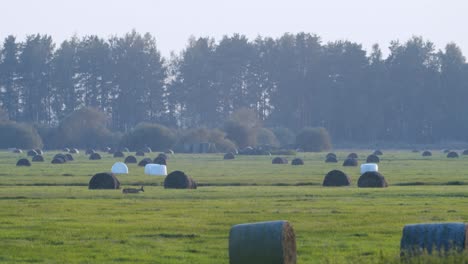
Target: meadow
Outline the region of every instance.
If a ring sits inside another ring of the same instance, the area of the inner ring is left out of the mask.
[[[167,171],[180,170],[193,177],[200,187],[195,190],[167,190],[162,187],[163,177],[145,175],[142,167],[130,163],[128,175],[117,175],[122,187],[145,185],[145,192],[138,194],[122,194],[121,190],[87,190],[88,181],[95,173],[109,171],[114,162],[124,160],[105,153],[102,160],[90,161],[85,154],[74,154],[75,161],[64,164],[50,164],[51,157],[59,151],[45,152],[46,163],[32,163],[32,167],[15,167],[16,160],[27,155],[0,151],[0,263],[159,263],[163,264],[196,263],[229,263],[228,248],[229,230],[233,224],[274,220],[288,220],[296,232],[298,263],[399,263],[401,233],[404,224],[430,222],[468,222],[468,208],[464,206],[468,199],[468,156],[461,156],[457,159],[447,159],[441,150],[433,151],[433,157],[422,157],[420,153],[384,150],[379,167],[389,184],[388,188],[379,189],[357,188],[356,184],[359,176],[359,167],[342,167],[342,161],[350,151],[337,151],[339,163],[324,163],[326,153],[299,153],[295,156],[304,159],[304,166],[272,165],[270,156],[238,156],[233,160],[223,160],[223,154],[181,154],[169,155]],[[321,187],[325,173],[338,168],[351,176],[353,186],[342,188]],[[359,160],[362,164],[371,150],[359,150]],[[461,258],[445,258],[446,263],[461,263]],[[419,260],[414,263],[427,263],[429,260]],[[159,153],[151,153],[153,159]]]

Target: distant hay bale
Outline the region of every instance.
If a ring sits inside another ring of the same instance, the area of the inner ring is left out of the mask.
[[[126,147],[124,147],[124,149],[123,147],[121,151],[124,152],[130,152],[128,148]]]
[[[27,152],[27,156],[33,157],[37,155],[39,154],[34,150],[30,150]]]
[[[372,153],[377,156],[383,155],[383,152],[380,150],[376,150]]]
[[[145,156],[145,152],[141,151],[137,151],[135,154],[135,156]]]
[[[272,164],[288,164],[288,160],[286,158],[282,157],[276,157],[272,160]]]
[[[351,182],[351,180],[349,176],[343,172],[339,170],[332,170],[326,174],[322,185],[326,187],[333,187],[346,186],[350,186]]]
[[[66,160],[64,158],[60,157],[55,157],[57,158],[53,158],[51,162],[53,164],[62,164],[66,163]]]
[[[343,166],[358,166],[358,160],[354,158],[348,158],[343,162]]]
[[[426,151],[423,152],[422,155],[423,156],[425,157],[432,156],[432,153],[431,152],[426,150]]]
[[[141,160],[138,164],[138,166],[144,167],[148,164],[152,163],[152,160],[149,158],[145,158]]]
[[[338,161],[336,157],[334,156],[330,156],[326,158],[325,162],[328,163],[337,163]]]
[[[61,153],[57,153],[59,154],[54,155],[53,159],[60,158],[64,160],[65,161],[67,161],[67,157],[63,154]]]
[[[97,152],[93,149],[87,149],[85,153],[86,155],[90,155],[94,153],[95,153]]]
[[[358,180],[358,187],[363,188],[381,188],[388,187],[388,185],[383,175],[378,172],[374,171],[368,171],[363,174],[362,174]]]
[[[349,158],[354,159],[358,159],[358,155],[355,153],[351,153],[346,157]]]
[[[42,149],[37,148],[35,149],[34,149],[38,155],[43,155],[44,153]]]
[[[125,156],[123,152],[121,151],[117,151],[113,153],[113,157],[116,158],[121,158]]]
[[[102,158],[100,154],[98,153],[92,153],[89,157],[90,160],[100,160]]]
[[[98,173],[93,176],[90,181],[89,184],[88,188],[91,189],[119,189],[120,187],[120,183],[116,176],[114,174],[110,173]]]
[[[165,160],[163,156],[159,156],[155,158],[152,163],[162,165],[167,165],[167,163],[166,158]]]
[[[296,158],[292,160],[291,165],[304,165],[304,161],[300,158]]]
[[[124,161],[124,163],[128,163],[126,164],[133,163],[137,163],[137,160],[135,156],[130,156],[132,155],[128,156],[127,156]]]
[[[459,158],[459,156],[457,152],[452,151],[447,154],[447,158]]]
[[[152,151],[153,150],[149,147],[145,147],[141,150],[146,153],[151,153]]]
[[[68,153],[66,155],[65,153],[66,160],[69,161],[73,161],[74,159],[72,155]]]
[[[368,156],[366,160],[366,163],[378,163],[380,162],[380,158],[376,155],[372,154]]]
[[[44,159],[42,155],[37,155],[32,158],[32,162],[44,162]]]
[[[77,148],[73,148],[71,149],[70,149],[69,153],[72,154],[79,154],[79,150]]]
[[[235,159],[235,155],[231,152],[227,153],[224,155],[224,160],[228,160]]]
[[[432,254],[435,250],[438,254],[442,253],[456,252],[460,253],[467,248],[467,225],[464,223],[458,223],[429,223],[405,225],[403,229],[400,245],[401,255],[403,257],[410,257],[425,254]]]
[[[19,159],[16,164],[16,166],[31,166],[31,164],[29,160],[25,158],[21,158],[23,159]]]
[[[64,152],[70,152],[70,149],[66,147],[61,150]]]
[[[195,181],[192,178],[181,171],[174,171],[167,175],[164,181],[164,188],[167,189],[197,189],[197,185]]]
[[[330,157],[335,157],[333,158],[337,159],[337,155],[334,153],[329,153],[326,155],[326,159],[328,159]]]
[[[236,225],[231,228],[229,236],[229,263],[232,264],[282,264],[296,264],[297,260],[296,245],[296,240],[294,230],[288,221],[272,221],[270,222],[262,222],[242,224]]]
[[[12,151],[15,153],[21,153],[24,151],[20,150],[22,149],[16,148]]]
[[[468,155],[468,148],[466,151],[465,149],[462,153],[462,155]]]
[[[174,151],[172,149],[168,149],[164,151],[166,152],[164,153],[172,155],[174,154]]]

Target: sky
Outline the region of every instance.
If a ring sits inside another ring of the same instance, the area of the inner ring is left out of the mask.
[[[279,37],[285,33],[293,33],[304,32],[316,34],[321,37],[324,43],[339,40],[347,40],[359,43],[368,51],[375,42],[388,54],[388,46],[392,40],[406,41],[413,36],[420,36],[435,43],[438,49],[443,49],[447,43],[454,42],[462,49],[464,55],[468,57],[468,0],[289,0],[233,0],[229,1],[217,0],[57,0],[0,0],[3,12],[0,16],[0,40],[12,34],[22,41],[27,35],[37,33],[51,35],[57,44],[74,35],[79,37],[94,34],[105,38],[116,35],[123,35],[133,29],[141,33],[150,32],[156,39],[158,47],[164,56],[169,56],[171,51],[178,53],[184,49],[190,36],[201,37],[213,37],[219,41],[223,36],[238,33],[245,35],[252,40],[257,36]]]

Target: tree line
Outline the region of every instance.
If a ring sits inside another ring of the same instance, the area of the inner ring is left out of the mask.
[[[287,34],[277,38],[259,36],[252,40],[240,34],[225,36],[217,42],[211,37],[191,38],[182,52],[164,58],[158,50],[154,36],[133,31],[121,36],[116,36],[105,39],[98,36],[73,37],[56,46],[51,36],[38,34],[27,36],[24,41],[19,41],[13,36],[6,37],[0,50],[0,104],[8,120],[35,124],[40,127],[56,127],[73,112],[84,107],[91,107],[106,114],[108,128],[116,132],[128,132],[141,122],[157,123],[174,128],[191,128],[195,127],[220,128],[231,114],[240,108],[252,109],[265,127],[298,131],[306,127],[325,127],[334,140],[340,142],[367,142],[392,141],[430,143],[446,140],[468,140],[468,108],[464,106],[468,98],[468,66],[459,47],[451,42],[442,50],[437,50],[433,43],[416,36],[404,42],[394,41],[389,44],[389,54],[385,57],[377,44],[367,53],[360,44],[348,41],[323,42],[318,35],[305,33]]]

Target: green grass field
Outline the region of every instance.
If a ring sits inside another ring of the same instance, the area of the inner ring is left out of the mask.
[[[356,187],[360,167],[342,167],[341,163],[349,151],[337,152],[340,162],[336,164],[324,164],[325,153],[298,153],[297,157],[304,158],[305,166],[272,165],[270,156],[239,156],[234,160],[224,161],[222,154],[214,155],[176,154],[168,158],[168,171],[181,170],[193,177],[199,184],[198,190],[166,190],[161,186],[164,178],[144,175],[142,166],[129,165],[130,174],[117,176],[124,187],[145,185],[145,193],[123,195],[121,190],[87,190],[87,184],[94,173],[109,171],[114,162],[123,161],[105,153],[101,161],[91,161],[83,154],[74,155],[75,161],[60,165],[50,164],[51,157],[58,152],[45,153],[46,163],[35,163],[30,167],[15,167],[16,160],[26,155],[0,152],[0,263],[160,263],[164,264],[187,263],[229,263],[228,250],[228,236],[230,227],[235,224],[271,220],[288,220],[295,229],[299,263],[399,263],[399,246],[403,225],[411,223],[436,222],[468,222],[468,184],[468,156],[448,160],[441,151],[434,151],[432,157],[423,158],[420,154],[407,151],[385,151],[378,168],[391,186],[384,189],[360,189]],[[324,175],[333,168],[342,170],[352,177],[353,186],[345,188],[321,188]],[[445,258],[446,263],[461,263],[460,257]],[[371,151],[359,151],[360,164]],[[416,263],[429,263],[427,259]],[[150,157],[154,158],[158,153],[152,153]]]

